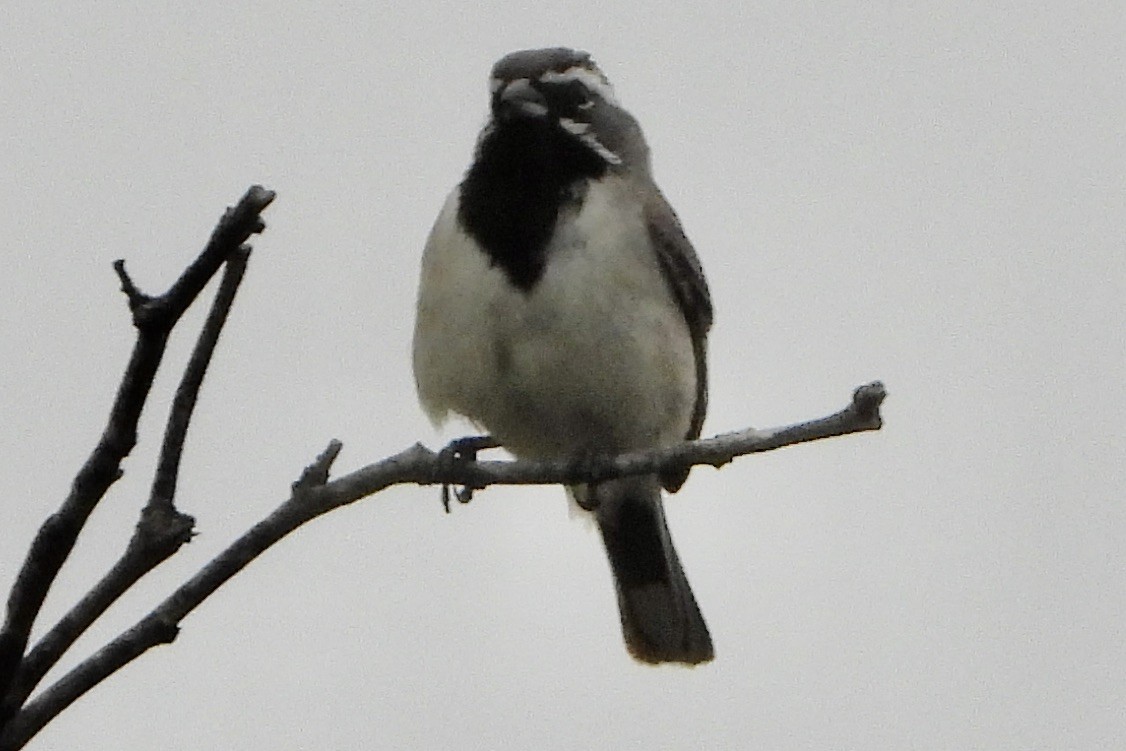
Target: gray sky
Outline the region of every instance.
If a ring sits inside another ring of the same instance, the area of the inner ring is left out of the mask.
[[[703,258],[716,304],[708,433],[808,419],[844,406],[854,386],[879,377],[890,389],[885,430],[742,459],[718,472],[702,468],[667,506],[678,549],[716,642],[716,663],[694,670],[638,666],[622,648],[610,575],[596,534],[569,518],[560,489],[491,490],[445,517],[434,489],[398,488],[313,523],[264,556],[185,621],[179,641],[149,654],[76,704],[38,737],[33,749],[451,748],[1106,749],[1126,741],[1126,512],[1121,489],[1126,481],[1126,253],[1126,9],[1113,0],[1083,4],[942,2],[693,3],[263,4],[8,5],[0,27],[0,232],[5,262],[0,380],[0,586],[7,587],[31,538],[98,437],[133,337],[110,262],[123,256],[143,290],[162,291],[199,248],[222,210],[255,181],[278,191],[188,439],[179,505],[198,519],[199,537],[108,614],[79,647],[94,651],[281,501],[300,470],[333,436],[345,442],[338,470],[354,469],[422,439],[434,446],[463,430],[434,434],[415,402],[408,358],[418,260],[429,225],[467,164],[486,110],[486,76],[494,59],[515,48],[563,44],[591,50],[647,133],[658,179]],[[47,623],[118,555],[145,495],[170,393],[194,331],[175,339],[125,476],[100,508],[44,610]]]

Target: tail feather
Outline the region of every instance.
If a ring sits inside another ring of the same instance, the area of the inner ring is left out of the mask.
[[[605,483],[591,489],[597,503],[596,516],[615,579],[623,633],[628,650],[636,659],[650,663],[674,662],[696,664],[709,661],[715,657],[710,635],[677,556],[665,521],[657,477],[639,477]]]

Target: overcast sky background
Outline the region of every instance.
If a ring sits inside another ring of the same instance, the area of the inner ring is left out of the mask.
[[[662,3],[217,3],[8,3],[0,21],[0,221],[5,275],[0,322],[0,586],[7,588],[38,525],[57,506],[100,432],[134,337],[111,263],[123,256],[141,289],[162,292],[201,247],[223,209],[256,182],[279,192],[205,386],[188,442],[178,504],[198,519],[199,536],[113,609],[77,647],[85,655],[121,631],[285,497],[290,483],[331,437],[343,440],[342,473],[424,440],[435,447],[464,429],[434,433],[415,402],[409,358],[417,268],[425,237],[448,191],[460,178],[486,114],[489,66],[511,49],[564,44],[591,50],[650,139],[656,175],[704,261],[715,303],[708,433],[806,420],[844,407],[855,385],[881,378],[889,388],[884,430],[742,459],[720,471],[700,468],[668,506],[673,535],[716,642],[717,661],[694,670],[636,665],[622,646],[611,579],[596,533],[570,519],[559,488],[494,489],[445,517],[434,488],[400,487],[318,520],[275,547],[186,619],[176,644],[154,650],[82,699],[38,736],[31,749],[469,748],[1106,749],[1126,744],[1126,395],[1126,7],[1121,3],[836,2]],[[119,555],[145,496],[171,390],[201,317],[201,304],[175,337],[124,476],[99,508],[45,608],[39,634]]]

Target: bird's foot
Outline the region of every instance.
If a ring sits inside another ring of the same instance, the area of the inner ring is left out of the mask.
[[[593,490],[598,478],[608,473],[611,462],[605,454],[592,449],[583,451],[571,457],[570,462],[570,470],[581,476],[595,479],[584,484],[576,486],[572,494],[577,505],[584,510],[593,512],[599,507],[599,500]]]
[[[476,462],[478,452],[501,446],[492,436],[469,436],[453,440],[438,453],[439,461],[446,467],[451,468],[459,463]],[[452,494],[459,503],[465,504],[471,501],[476,488],[472,484],[452,487]],[[441,498],[445,513],[450,513],[451,484],[443,482]]]

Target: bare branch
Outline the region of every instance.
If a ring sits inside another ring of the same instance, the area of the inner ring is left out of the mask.
[[[219,289],[190,358],[172,404],[160,457],[149,500],[149,505],[164,504],[172,506],[185,438],[201,385],[245,271],[251,249],[247,246],[239,246],[229,257]]]
[[[292,488],[295,495],[309,491],[315,488],[323,486],[328,480],[330,469],[343,447],[342,442],[333,439],[323,452],[307,467],[303,471],[298,480],[293,483]]]
[[[18,751],[51,719],[68,706],[73,699],[60,706],[59,701],[66,696],[80,696],[102,680],[89,672],[71,671],[49,691],[32,701],[11,720],[0,734],[0,748],[4,751]],[[106,676],[123,667],[155,644],[173,642],[179,629],[173,624],[155,622],[150,616],[144,619],[112,643],[95,654],[90,660],[97,659],[107,670]]]
[[[123,555],[75,606],[55,624],[26,656],[4,702],[11,716],[76,639],[125,592],[144,576],[170,557],[191,539],[195,519],[175,509],[173,502],[184,440],[201,384],[245,271],[250,252],[249,246],[241,246],[233,252],[224,266],[224,273],[207,319],[200,333],[171,407],[163,446],[150,497]],[[147,300],[125,275],[123,282],[131,299]]]
[[[882,383],[874,382],[855,389],[850,405],[833,415],[788,426],[764,430],[750,429],[682,443],[656,451],[626,453],[600,461],[589,460],[452,462],[418,444],[402,452],[331,482],[310,498],[308,512],[315,516],[380,491],[391,485],[404,483],[458,485],[481,488],[491,485],[570,484],[601,481],[624,476],[655,473],[704,464],[720,467],[737,457],[831,437],[880,429],[883,423],[878,409],[887,395]]]
[[[330,482],[323,481],[341,446],[334,440],[294,484],[291,497],[232,544],[134,626],[86,660],[18,712],[0,738],[0,751],[16,750],[82,694],[155,645],[171,642],[182,619],[253,559],[301,525],[321,515],[397,484],[451,484],[479,488],[500,484],[576,484],[705,464],[719,467],[740,456],[831,437],[880,429],[882,422],[879,410],[887,392],[879,381],[856,388],[849,406],[828,417],[768,430],[746,430],[684,443],[663,450],[625,454],[599,461],[451,461],[419,444]]]
[[[127,274],[121,261],[114,264],[128,299],[137,331],[137,340],[112,407],[106,428],[94,450],[77,474],[69,494],[59,509],[44,522],[34,539],[9,596],[6,619],[0,633],[0,697],[6,697],[0,710],[0,727],[16,708],[7,698],[18,671],[31,629],[48,591],[71,550],[88,517],[110,486],[121,476],[121,463],[135,445],[137,424],[165,350],[169,333],[215,272],[254,234],[265,227],[259,215],[274,198],[274,193],[254,185],[234,208],[228,209],[214,231],[206,247],[165,294],[151,298],[140,291]]]

